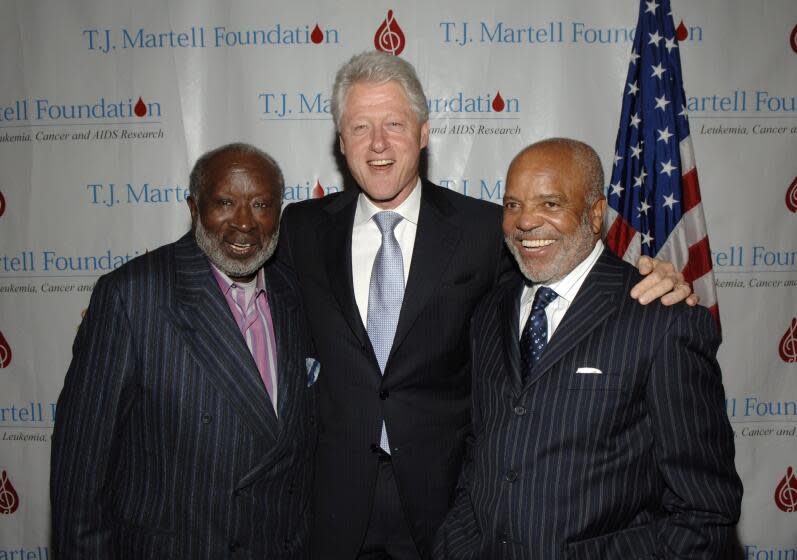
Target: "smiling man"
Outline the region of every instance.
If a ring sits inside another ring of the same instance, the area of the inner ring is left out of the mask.
[[[321,369],[318,383],[320,424],[315,493],[314,549],[317,559],[413,559],[430,557],[433,537],[451,504],[470,426],[470,362],[467,348],[470,318],[477,302],[512,265],[502,246],[500,207],[436,186],[419,175],[420,154],[430,141],[427,101],[413,67],[403,59],[375,51],[356,55],[338,70],[332,94],[332,112],[341,151],[359,188],[287,206],[283,218],[279,257],[296,271]],[[637,296],[646,302],[668,292],[683,279],[659,270],[641,284]],[[686,297],[690,290],[684,286],[666,296],[671,302]]]
[[[202,155],[191,172],[189,206],[193,230],[177,241],[143,255],[98,280],[73,347],[73,357],[60,398],[53,439],[51,481],[53,551],[59,560],[71,559],[214,558],[230,557],[290,559],[307,559],[313,453],[315,446],[315,387],[308,387],[304,317],[291,273],[271,258],[276,247],[283,188],[282,172],[269,156],[247,144],[230,144]]]
[[[584,143],[568,139],[549,139],[526,148],[513,161],[507,174],[502,231],[521,272],[501,283],[477,306],[471,326],[473,444],[458,484],[456,503],[439,532],[435,558],[455,560],[564,559],[625,560],[631,558],[723,558],[739,516],[742,488],[735,470],[733,434],[725,410],[721,374],[715,356],[720,339],[709,311],[680,304],[639,306],[629,294],[640,278],[638,271],[606,250],[599,238],[605,206],[602,165],[595,151]]]

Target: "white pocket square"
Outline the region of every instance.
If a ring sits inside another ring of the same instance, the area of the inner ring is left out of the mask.
[[[576,372],[578,374],[601,374],[603,373],[600,369],[589,367],[579,367]]]
[[[306,366],[307,370],[307,387],[312,386],[317,380],[318,376],[320,373],[320,362],[314,358],[307,357],[305,361]]]

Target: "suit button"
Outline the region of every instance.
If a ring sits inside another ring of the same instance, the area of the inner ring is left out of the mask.
[[[233,541],[229,543],[229,551],[234,553],[238,549],[239,545],[237,542]]]
[[[513,482],[517,480],[518,476],[518,474],[513,470],[511,470],[506,473],[505,477],[508,482]]]
[[[204,414],[203,414],[201,418],[201,422],[204,424],[208,424],[211,423],[212,419],[212,415],[206,413]]]
[[[389,396],[389,392],[387,391],[380,391],[379,395],[381,400],[386,400]]]
[[[527,409],[525,407],[521,406],[515,406],[513,410],[516,415],[521,416],[525,415],[527,413]]]

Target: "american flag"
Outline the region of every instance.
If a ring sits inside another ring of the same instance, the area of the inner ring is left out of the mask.
[[[681,271],[700,299],[700,303],[710,309],[719,327],[719,314],[708,239],[687,115],[678,43],[668,0],[641,0],[639,17],[623,95],[622,110],[616,143],[611,181],[608,190],[607,243],[612,250],[627,261],[634,262],[642,254],[670,261]]]

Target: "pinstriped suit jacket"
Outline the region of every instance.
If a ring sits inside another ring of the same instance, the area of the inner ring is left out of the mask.
[[[604,250],[528,379],[522,383],[519,367],[518,318],[521,276],[499,286],[481,303],[472,321],[473,399],[474,443],[462,474],[454,507],[438,534],[435,557],[455,559],[554,559],[719,558],[738,520],[742,488],[734,467],[733,435],[724,409],[724,393],[715,354],[720,340],[709,314],[703,308],[638,304],[627,295],[639,276],[635,269]],[[582,366],[600,369],[602,374],[576,374]]]
[[[51,491],[53,549],[59,559],[189,558],[303,558],[309,529],[313,455],[315,444],[315,387],[307,388],[305,325],[291,274],[274,262],[266,264],[266,284],[278,347],[278,418],[269,402],[257,369],[201,250],[189,233],[175,243],[157,249],[99,279],[73,346],[73,357],[58,404],[52,451]]]

